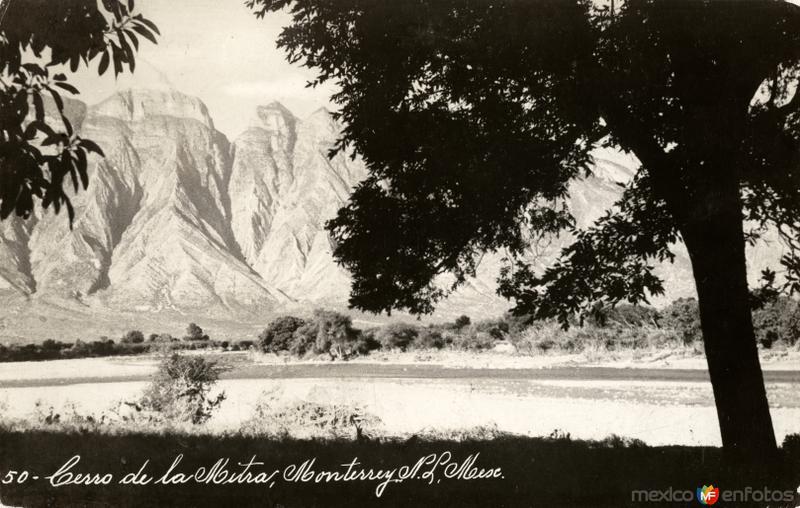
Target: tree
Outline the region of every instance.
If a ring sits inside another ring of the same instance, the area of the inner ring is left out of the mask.
[[[123,344],[136,344],[143,343],[145,338],[143,332],[136,330],[130,330],[119,340]]]
[[[330,80],[340,89],[333,97],[345,127],[334,152],[351,151],[364,159],[370,173],[327,227],[336,245],[335,256],[353,275],[350,305],[373,313],[401,309],[423,314],[474,273],[480,254],[487,251],[508,251],[508,265],[501,274],[501,293],[515,301],[515,313],[558,318],[566,326],[572,316],[625,301],[636,304],[663,292],[662,281],[653,273],[655,262],[673,259],[672,247],[680,240],[686,245],[693,267],[705,346],[724,448],[732,460],[751,464],[777,449],[753,332],[744,246],[769,225],[779,230],[792,251],[782,261],[786,291],[800,288],[798,249],[800,94],[793,94],[800,61],[800,9],[783,1],[736,2],[628,0],[616,9],[593,1],[436,0],[409,3],[374,0],[249,0],[257,15],[288,8],[293,18],[278,40],[291,60],[319,70],[313,86]],[[642,165],[613,208],[588,229],[579,229],[565,204],[570,181],[592,172],[592,151],[598,147],[615,147],[635,155]],[[543,236],[565,234],[574,239],[553,266],[538,271],[526,256],[529,247]],[[745,232],[743,219],[757,228]]]
[[[183,339],[186,341],[206,341],[210,340],[209,335],[205,334],[202,328],[194,322],[189,323],[186,329],[186,334]]]
[[[454,322],[454,325],[456,329],[461,329],[470,325],[471,324],[471,320],[468,316],[464,315],[460,315]]]
[[[264,352],[277,353],[289,350],[293,340],[295,331],[307,323],[302,319],[291,316],[281,316],[272,321],[258,336],[259,343],[259,348]]]
[[[375,337],[383,349],[388,350],[398,349],[404,351],[410,347],[415,341],[419,335],[420,331],[417,326],[405,323],[390,323],[385,325],[376,332]]]
[[[299,356],[311,351],[317,354],[327,353],[333,358],[346,359],[357,352],[359,332],[353,328],[351,318],[338,312],[319,309],[314,311],[312,318],[296,330],[291,348],[292,353]]]
[[[113,64],[115,76],[124,71],[125,65],[132,73],[135,68],[135,52],[138,48],[140,35],[154,43],[159,30],[152,22],[135,12],[133,0],[125,2],[118,0],[61,0],[57,2],[46,0],[15,0],[3,4],[5,13],[0,34],[0,184],[0,219],[4,219],[13,213],[27,219],[34,210],[36,200],[45,208],[52,206],[57,214],[65,206],[71,225],[74,218],[74,211],[69,197],[62,186],[68,178],[75,193],[88,187],[88,156],[92,153],[102,156],[103,152],[98,145],[77,135],[65,113],[65,105],[60,93],[79,94],[59,67],[68,66],[73,73],[82,65],[99,60],[97,71],[101,76]],[[47,114],[47,102],[51,98],[55,106],[55,118]]]

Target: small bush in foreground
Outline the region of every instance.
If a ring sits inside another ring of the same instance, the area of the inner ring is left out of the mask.
[[[173,354],[161,361],[158,371],[139,402],[130,404],[139,412],[145,412],[150,419],[201,424],[208,420],[226,397],[224,391],[212,398],[210,393],[223,369],[215,362],[206,360],[199,356],[182,356],[178,354]]]
[[[258,435],[308,437],[345,438],[350,437],[360,440],[379,433],[381,420],[358,405],[321,403],[310,401],[301,401],[281,403],[275,393],[264,393],[256,406],[253,418],[243,424],[242,431],[245,435]]]

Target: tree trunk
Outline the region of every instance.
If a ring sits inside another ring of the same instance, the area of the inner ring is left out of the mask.
[[[737,183],[716,180],[707,192],[692,193],[693,197],[683,196],[690,203],[680,223],[680,230],[690,255],[697,289],[702,330],[709,372],[715,399],[724,451],[728,460],[739,465],[769,467],[777,452],[776,442],[760,365],[750,309],[741,203]]]

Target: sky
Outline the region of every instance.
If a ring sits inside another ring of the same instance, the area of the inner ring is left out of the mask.
[[[141,37],[135,73],[127,73],[115,79],[111,70],[101,77],[96,73],[99,57],[90,63],[90,69],[82,68],[69,78],[80,90],[79,99],[89,104],[98,103],[118,90],[130,88],[171,87],[184,93],[198,97],[206,104],[217,128],[233,139],[248,126],[257,105],[277,100],[301,118],[321,107],[332,109],[329,99],[332,88],[307,89],[304,84],[314,76],[314,72],[297,64],[291,65],[285,60],[285,53],[277,48],[275,42],[282,26],[288,24],[288,16],[282,13],[270,14],[259,20],[244,4],[244,0],[136,0],[136,9],[158,25],[162,35],[157,46]]]

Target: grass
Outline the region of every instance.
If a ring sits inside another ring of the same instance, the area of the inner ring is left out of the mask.
[[[397,441],[359,441],[340,439],[266,439],[257,437],[143,433],[120,435],[97,433],[26,431],[0,431],[0,472],[23,469],[40,476],[51,474],[76,453],[82,458],[75,471],[111,473],[115,480],[111,485],[50,487],[45,480],[30,480],[21,485],[0,485],[1,502],[15,506],[115,506],[119,507],[170,506],[305,507],[328,506],[438,506],[471,506],[614,507],[637,506],[631,500],[631,490],[678,489],[695,491],[698,486],[712,482],[724,489],[738,487],[726,466],[719,449],[695,447],[644,447],[614,439],[598,442],[573,441],[566,435],[555,433],[549,438],[531,438],[501,435],[494,438],[440,438]],[[502,478],[463,481],[435,476],[441,483],[418,479],[389,484],[379,499],[375,494],[378,481],[342,483],[293,483],[279,480],[272,488],[262,485],[212,485],[202,484],[133,486],[116,484],[116,480],[133,471],[149,460],[146,471],[157,477],[164,473],[178,454],[184,457],[177,470],[188,474],[200,467],[211,467],[219,458],[230,458],[232,464],[255,457],[266,464],[255,472],[284,468],[316,457],[315,470],[334,470],[356,457],[365,468],[393,468],[413,464],[420,458],[449,451],[455,461],[461,462],[471,455],[478,454],[477,467],[502,469]],[[797,488],[800,463],[795,455],[779,473],[770,476],[774,488]]]

